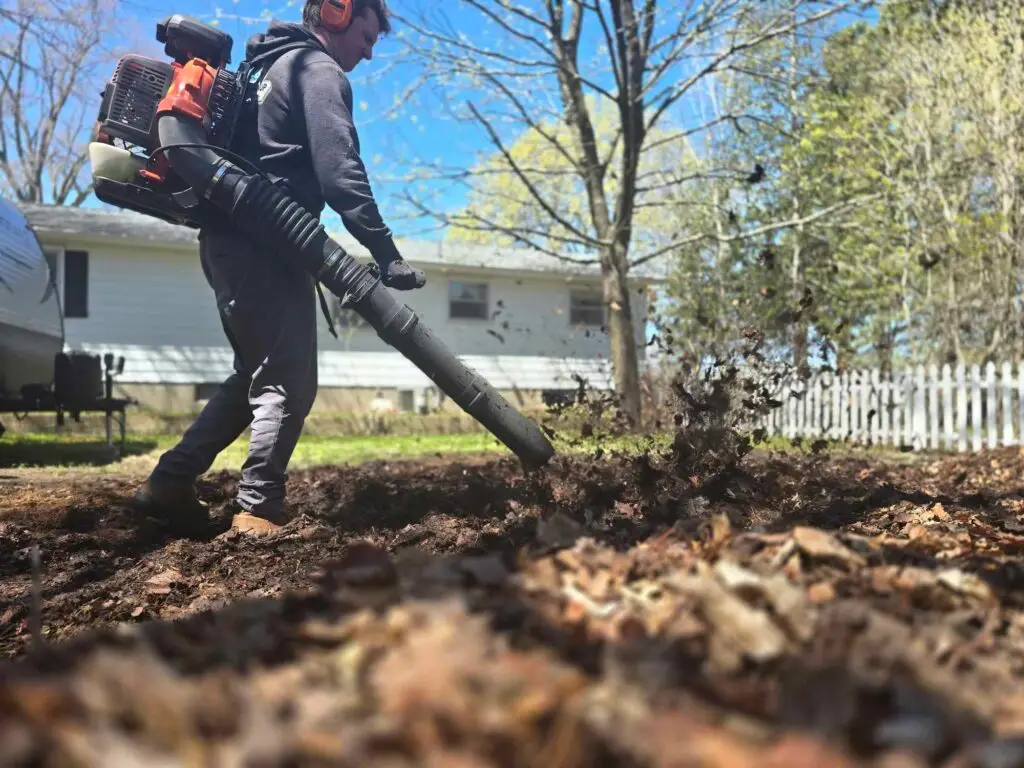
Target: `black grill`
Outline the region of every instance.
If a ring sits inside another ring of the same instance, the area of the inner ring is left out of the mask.
[[[112,136],[120,138],[140,146],[147,146],[151,136],[156,110],[171,84],[173,69],[169,63],[134,55],[127,55],[120,60],[105,94],[104,103],[105,118],[101,122],[104,131]]]

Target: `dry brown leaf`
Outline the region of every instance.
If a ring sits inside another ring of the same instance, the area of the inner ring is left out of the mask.
[[[664,629],[664,634],[673,639],[691,639],[705,634],[707,630],[705,623],[695,616],[688,607],[681,610],[669,620]]]
[[[147,593],[151,595],[164,595],[169,594],[171,590],[171,586],[182,579],[182,574],[174,568],[168,568],[147,580],[145,584]]]
[[[792,533],[793,539],[802,552],[812,558],[840,561],[849,565],[860,566],[866,565],[864,558],[847,547],[826,531],[816,528],[801,526],[793,529]]]
[[[573,572],[585,569],[583,559],[580,553],[572,549],[562,549],[553,556],[553,560],[560,568]]]
[[[765,755],[763,765],[767,768],[853,768],[856,764],[849,758],[815,738],[808,736],[794,734],[785,736]]]
[[[994,596],[990,587],[985,581],[976,575],[955,568],[940,571],[937,575],[938,582],[961,594],[977,598],[986,602],[992,600]]]
[[[712,629],[709,647],[712,665],[724,671],[731,671],[737,668],[745,657],[758,662],[765,662],[776,658],[783,653],[787,645],[787,637],[765,612],[753,607],[732,592],[716,579],[706,564],[698,563],[697,575],[677,574],[671,578],[672,585],[697,598],[701,612]]]
[[[519,573],[518,578],[524,589],[529,592],[538,591],[558,591],[561,581],[561,572],[554,558],[544,558],[532,563],[522,563],[518,564],[525,569]]]
[[[710,522],[710,537],[709,546],[717,548],[726,542],[730,537],[732,533],[732,525],[727,515],[721,513],[714,515]]]
[[[893,567],[891,574],[891,585],[895,588],[910,591],[931,588],[938,584],[938,578],[936,573],[924,568],[913,566]]]
[[[770,603],[775,613],[784,623],[790,633],[801,640],[806,641],[813,632],[814,618],[805,600],[803,591],[791,583],[784,575],[778,573],[763,577],[731,560],[723,559],[717,562],[714,568],[715,576],[721,584],[739,597],[750,596],[763,599]]]
[[[807,597],[809,601],[815,604],[822,604],[830,602],[836,598],[836,593],[834,585],[830,582],[819,582],[810,586],[807,591]]]
[[[927,527],[920,524],[907,527],[906,534],[907,538],[912,541],[927,537],[929,532]]]

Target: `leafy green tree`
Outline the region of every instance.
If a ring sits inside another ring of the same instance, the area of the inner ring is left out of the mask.
[[[697,159],[709,168],[755,157],[766,169],[761,183],[738,190],[734,183],[702,184],[698,196],[680,197],[674,220],[687,219],[691,228],[712,230],[715,235],[680,249],[674,277],[675,333],[698,359],[742,343],[744,326],[756,326],[777,353],[800,368],[829,350],[839,365],[872,365],[887,370],[908,362],[981,361],[1024,354],[1021,308],[1021,130],[1024,27],[1019,10],[1005,4],[886,2],[877,24],[852,24],[832,33],[822,48],[795,31],[749,53],[728,77],[719,77],[713,112],[755,114],[742,131],[729,124],[702,147]]]
[[[701,151],[708,167],[754,166],[755,171],[741,184],[721,178],[681,198],[674,218],[687,220],[690,230],[705,234],[679,251],[674,278],[675,337],[687,340],[691,355],[701,358],[721,356],[745,345],[754,328],[780,358],[787,359],[805,375],[814,344],[820,353],[822,332],[833,338],[847,333],[835,320],[833,293],[838,271],[834,246],[856,209],[873,204],[880,196],[870,185],[849,185],[833,190],[826,181],[830,159],[807,151],[809,137],[816,129],[806,102],[822,83],[820,46],[814,40],[827,30],[820,24],[812,31],[792,28],[789,33],[743,55],[733,71],[716,78],[716,87],[708,90],[707,107],[714,114],[743,114],[745,121],[718,125]]]
[[[813,157],[834,157],[833,169],[823,176],[819,196],[869,184],[883,194],[876,204],[859,210],[833,245],[844,280],[838,281],[833,299],[859,318],[855,333],[860,359],[885,366],[897,361],[980,361],[1001,353],[1021,353],[1020,316],[1016,304],[1019,293],[1021,153],[1022,26],[1020,12],[1003,7],[893,3],[885,7],[879,25],[845,30],[830,41],[826,62],[831,81],[808,102],[813,128],[797,151]]]

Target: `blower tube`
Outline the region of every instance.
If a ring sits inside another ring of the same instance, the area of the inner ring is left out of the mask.
[[[365,319],[385,342],[400,352],[426,374],[467,413],[484,426],[521,459],[524,466],[539,468],[553,456],[554,448],[537,425],[520,413],[480,375],[468,367],[437,338],[408,306],[398,303],[373,270],[355,259],[327,234],[320,222],[282,190],[260,175],[248,174],[213,150],[201,147],[208,144],[202,127],[172,113],[159,116],[158,135],[172,169],[197,193],[225,212],[233,224],[275,253],[295,262]]]

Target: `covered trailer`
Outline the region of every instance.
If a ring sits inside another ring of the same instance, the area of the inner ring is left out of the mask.
[[[49,388],[53,385],[54,361],[65,345],[63,319],[56,283],[39,241],[20,209],[6,200],[0,200],[0,398],[11,399],[22,397],[24,388]]]
[[[56,413],[57,428],[63,426],[66,412],[78,421],[83,411],[98,411],[106,414],[107,443],[111,444],[111,418],[119,415],[122,448],[125,435],[124,408],[135,401],[112,396],[112,378],[123,369],[123,358],[115,362],[112,355],[104,355],[105,375],[99,356],[65,350],[65,330],[59,292],[53,272],[38,238],[21,210],[9,201],[0,199],[0,413],[22,414],[51,411]],[[5,430],[0,423],[0,435]]]

